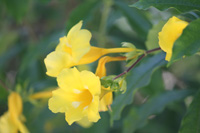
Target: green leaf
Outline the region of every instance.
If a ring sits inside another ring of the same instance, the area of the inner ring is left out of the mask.
[[[200,101],[199,103],[200,99],[200,91],[199,91],[190,105],[186,113],[186,114],[183,119],[181,125],[179,132],[180,133],[200,133]]]
[[[159,69],[153,73],[151,79],[150,83],[148,83],[150,84],[146,86],[141,89],[140,88],[140,93],[144,95],[145,96],[153,96],[158,95],[164,92],[165,91],[165,87],[164,82],[162,76],[163,72],[162,69]]]
[[[67,29],[68,32],[75,24],[76,24],[81,20],[85,19],[90,16],[89,15],[91,12],[92,14],[92,12],[94,8],[97,4],[100,1],[94,0],[89,0],[87,1],[86,1],[81,4],[71,12],[68,20],[66,25]]]
[[[150,115],[154,115],[159,113],[162,112],[167,105],[173,102],[181,100],[188,96],[192,94],[197,91],[189,90],[175,90],[173,91],[168,91],[151,99],[146,103],[142,105],[138,109],[136,108],[132,108],[130,112],[126,117],[124,121],[124,127],[123,132],[126,133],[131,133],[135,131],[135,130],[144,126],[147,122],[148,118]]]
[[[148,34],[146,43],[145,43],[148,50],[149,50],[159,47],[158,40],[159,42],[158,38],[158,34],[161,30],[165,23],[164,21],[160,21],[159,23],[153,26],[151,30],[150,29]]]
[[[165,64],[167,62],[164,60],[165,56],[165,55],[162,51],[161,53],[156,55],[152,57],[147,57],[145,61],[144,59],[141,64],[133,69],[126,78],[127,80],[127,89],[125,93],[117,96],[114,100],[112,106],[111,104],[112,110],[111,117],[113,120],[117,120],[120,119],[120,115],[125,106],[132,103],[134,93],[137,91],[137,88],[140,88],[145,86],[149,84],[151,76],[154,70],[159,67]]]
[[[174,44],[173,48],[173,52],[172,57],[169,63],[170,64],[176,60],[177,60],[183,57],[184,56],[190,56],[196,53],[200,50],[200,36],[199,38],[200,32],[200,19],[198,19],[196,20],[191,22],[183,31],[182,35],[178,38]]]
[[[115,5],[120,9],[127,19],[130,24],[130,25],[134,31],[135,31],[141,36],[139,37],[143,37],[147,35],[148,31],[151,27],[151,23],[150,22],[144,14],[139,10],[134,8],[130,8],[128,5],[123,2],[117,1],[115,1]]]
[[[160,10],[165,10],[169,8],[173,7],[182,12],[186,12],[192,10],[200,10],[200,1],[198,0],[141,0],[137,2],[134,4],[130,6],[135,7],[137,7],[139,9],[143,9],[145,10],[153,6],[154,7]]]

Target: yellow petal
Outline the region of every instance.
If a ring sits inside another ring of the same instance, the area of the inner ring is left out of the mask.
[[[63,37],[62,37],[59,39],[60,41],[58,45],[57,46],[55,51],[61,52],[65,52],[71,55],[72,53],[71,44],[70,46],[66,36],[65,36]]]
[[[17,133],[18,129],[17,125],[14,124],[10,118],[9,112],[7,112],[3,114],[4,115],[0,117],[0,133]]]
[[[99,111],[107,111],[108,110],[108,106],[112,104],[113,100],[113,96],[112,92],[108,92],[108,93],[104,95],[102,99],[100,101]]]
[[[9,113],[11,118],[15,123],[17,118],[18,120],[18,118],[22,113],[23,104],[22,106],[22,100],[19,94],[15,92],[13,92],[9,95],[8,99],[8,103]]]
[[[89,31],[85,29],[81,29],[82,23],[82,21],[79,22],[79,23],[72,27],[67,36],[66,42],[67,46],[71,48],[71,55],[74,61],[77,62],[90,50],[90,44],[91,36],[92,36],[90,32]]]
[[[99,106],[99,96],[94,96],[92,103],[89,105],[88,110],[88,120],[92,122],[96,122],[100,119],[99,110],[98,112]]]
[[[80,21],[80,22],[73,26],[68,33],[67,38],[69,40],[71,40],[76,37],[77,32],[79,32],[82,26],[83,21]]]
[[[175,41],[179,38],[182,33],[183,29],[189,24],[185,21],[181,20],[178,18],[174,16],[175,17],[170,18],[167,23],[163,26],[162,30],[159,34],[159,46],[160,46],[162,50],[166,52],[166,58],[165,58],[168,62],[171,58],[172,54],[172,49]]]
[[[76,121],[78,121],[82,119],[86,114],[86,113],[80,106],[76,108],[70,108],[65,114],[65,119],[68,123],[70,125],[74,123]]]
[[[63,112],[63,113],[67,111],[69,103],[69,99],[70,97],[69,92],[68,90],[60,89],[59,87],[59,89],[52,91],[52,95],[53,95],[51,99],[50,97],[48,104],[49,108],[53,113],[62,112]]]
[[[28,129],[26,127],[22,122],[18,120],[17,123],[18,128],[21,133],[29,133]]]
[[[63,71],[58,75],[57,80],[58,84],[61,89],[66,89],[66,90],[70,88],[75,89],[82,89],[83,86],[81,80],[80,76],[80,72],[76,69],[76,67],[73,68],[61,70]]]
[[[82,71],[80,74],[80,77],[84,87],[89,90],[92,94],[93,95],[100,95],[101,89],[101,85],[99,77],[92,73],[93,72],[88,71],[84,70],[86,71]]]
[[[85,128],[87,128],[91,127],[93,123],[89,121],[87,117],[83,117],[82,119],[76,122],[77,124]]]
[[[61,71],[62,70],[65,68],[69,68],[74,65],[73,64],[71,57],[68,53],[64,52],[60,52],[54,51],[55,52],[50,52],[52,53],[48,54],[44,61],[46,66],[47,70],[46,74],[53,77],[59,76],[58,75]]]
[[[72,47],[72,56],[75,62],[78,62],[90,49],[90,45],[91,35],[92,37],[91,33],[87,30],[80,30],[76,35],[76,37],[70,40],[69,39],[69,43]]]

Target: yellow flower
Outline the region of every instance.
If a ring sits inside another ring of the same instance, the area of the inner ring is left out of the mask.
[[[112,61],[119,61],[126,60],[126,57],[121,56],[117,57],[103,56],[105,57],[103,57],[99,60],[98,65],[96,71],[96,73],[95,74],[101,78],[102,77],[106,76],[106,69],[105,64]],[[102,87],[101,94],[101,98],[100,102],[99,111],[106,111],[108,110],[108,106],[112,104],[113,100],[113,96],[112,92],[109,91],[110,88],[104,88],[102,85],[101,89]]]
[[[49,104],[49,109],[54,113],[59,113],[57,112],[65,113],[65,118],[70,126],[73,122],[81,120],[85,117],[91,122],[97,122],[100,118],[98,110],[99,106],[99,96],[101,92],[100,86],[101,88],[99,77],[95,76],[92,72],[86,71],[79,72],[75,67],[70,69],[65,69],[58,75],[57,79],[58,85],[60,88],[52,92],[53,95],[51,99],[50,97]]]
[[[4,113],[4,114],[0,119],[0,132],[3,133],[14,133],[19,131],[23,133],[27,133],[29,132],[25,126],[22,122],[23,121],[25,121],[25,117],[22,115],[22,111],[23,107],[21,98],[19,94],[15,92],[13,92],[9,95],[8,100],[8,110],[9,108],[8,112]]]
[[[84,29],[81,29],[82,23],[82,21],[81,21],[73,27],[72,28],[69,32],[67,36],[60,38],[60,42],[56,48],[56,50],[47,55],[47,56],[44,61],[46,66],[47,70],[46,74],[50,76],[55,77],[65,68],[69,68],[73,66],[91,63],[95,61],[102,56],[109,53],[114,53],[129,52],[133,50],[132,48],[119,48],[107,49],[95,47],[91,47],[90,44],[91,34],[88,30]]]
[[[170,61],[172,54],[172,49],[175,41],[179,38],[182,33],[184,28],[188,25],[188,22],[181,20],[178,18],[174,16],[173,17],[169,19],[167,23],[166,23],[162,29],[162,30],[159,34],[159,44],[162,50],[166,52],[166,55],[165,60]]]

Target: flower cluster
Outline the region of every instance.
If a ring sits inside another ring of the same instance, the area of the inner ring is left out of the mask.
[[[60,38],[60,42],[54,51],[49,54],[44,60],[47,70],[47,75],[57,78],[59,88],[52,92],[52,96],[49,101],[49,108],[52,112],[56,113],[60,112],[65,114],[65,118],[70,126],[74,121],[84,126],[83,123],[97,122],[100,118],[99,111],[107,111],[110,104],[112,104],[112,92],[109,87],[107,89],[101,85],[100,78],[106,75],[106,70],[105,65],[107,62],[116,61],[126,60],[126,57],[112,57],[106,56],[100,59],[98,64],[97,69],[95,74],[89,71],[84,70],[84,71],[79,72],[75,66],[79,65],[86,64],[93,62],[100,58],[100,57],[109,53],[125,53],[134,51],[134,48],[114,48],[108,49],[90,46],[91,33],[85,29],[81,29],[82,21],[81,21],[73,27],[69,32],[67,36]]]

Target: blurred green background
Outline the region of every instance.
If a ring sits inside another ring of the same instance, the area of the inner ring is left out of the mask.
[[[157,35],[168,18],[179,13],[176,9],[170,9],[162,12],[154,8],[151,8],[145,11],[128,6],[135,3],[135,0],[11,0],[0,0],[0,116],[8,109],[7,102],[8,90],[18,91],[22,95],[24,102],[24,106],[23,113],[27,119],[26,124],[30,132],[37,133],[54,133],[71,132],[75,133],[83,132],[83,133],[132,132],[134,127],[135,133],[177,133],[183,116],[189,103],[191,103],[192,97],[188,97],[185,101],[183,99],[192,93],[165,94],[166,91],[173,90],[182,90],[186,88],[193,89],[198,89],[200,82],[200,63],[199,56],[195,56],[189,57],[175,63],[169,67],[163,67],[164,62],[150,72],[148,77],[141,84],[135,92],[134,99],[123,111],[120,119],[116,121],[111,126],[110,114],[113,112],[105,112],[101,113],[101,120],[88,129],[85,129],[76,124],[69,126],[64,118],[64,114],[53,114],[48,108],[47,99],[31,101],[27,98],[30,94],[51,89],[56,88],[57,84],[55,79],[47,76],[44,60],[47,54],[54,50],[59,41],[59,38],[67,34],[70,28],[81,20],[84,22],[83,28],[90,30],[92,35],[91,45],[101,47],[112,48],[121,46],[121,42],[132,42],[137,48],[144,49],[150,49],[158,47],[158,42]],[[118,74],[125,70],[125,62],[114,62],[107,65],[108,74]],[[150,59],[151,63],[161,57],[154,58],[154,55],[150,55],[148,59],[144,60],[144,66],[150,65],[145,63]],[[127,78],[129,83],[134,80],[135,72],[132,72]],[[189,14],[181,14],[181,17],[187,16],[189,21],[194,19],[194,15]],[[89,65],[90,69],[94,72],[98,62]],[[155,104],[162,98],[165,102]],[[113,113],[115,113],[115,107],[118,106],[115,101]],[[143,71],[143,68],[138,66],[138,70]],[[153,101],[145,104],[149,99]],[[183,97],[177,97],[178,95]]]

